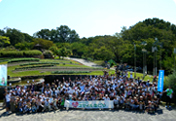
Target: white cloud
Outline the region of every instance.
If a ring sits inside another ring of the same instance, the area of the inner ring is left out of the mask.
[[[0,0],[1,3],[2,0]]]
[[[175,3],[176,5],[176,0],[173,0]]]

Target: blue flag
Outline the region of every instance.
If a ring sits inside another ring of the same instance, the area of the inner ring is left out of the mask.
[[[158,81],[158,85],[157,88],[158,86],[158,91],[161,92],[163,91],[164,81],[164,70],[159,70],[159,76]]]

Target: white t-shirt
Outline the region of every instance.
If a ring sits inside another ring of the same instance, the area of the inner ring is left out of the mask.
[[[110,100],[110,98],[108,97],[103,97],[104,100]]]
[[[9,93],[10,94],[6,94],[6,102],[10,102],[11,94]]]

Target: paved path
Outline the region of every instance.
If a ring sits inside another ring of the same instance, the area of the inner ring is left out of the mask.
[[[74,58],[66,57],[66,59],[68,59],[76,61],[83,64],[84,65],[92,67],[100,67],[102,66],[98,65],[97,64],[90,61],[88,61],[84,59],[78,58]]]
[[[123,110],[116,111],[106,110],[101,111],[97,110],[87,111],[89,110],[75,110],[50,112],[42,113],[30,114],[20,115],[12,114],[8,116],[2,116],[0,117],[0,121],[107,121],[105,120],[112,121],[175,121],[176,119],[176,112],[175,110],[169,111],[164,108],[164,107],[160,107],[163,109],[163,114],[158,114],[152,115],[145,113],[139,113],[133,112],[131,111],[127,112]],[[0,116],[4,111],[3,109],[1,112],[0,110]]]

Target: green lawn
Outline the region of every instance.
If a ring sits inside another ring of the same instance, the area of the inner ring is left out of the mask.
[[[79,65],[67,64],[60,64],[56,66],[59,67],[81,67],[92,68],[94,67],[91,67],[83,65]]]
[[[101,65],[105,62],[101,60],[93,60],[95,61],[91,61],[97,64],[97,65]]]
[[[145,75],[144,81],[150,80],[151,82],[153,80],[153,76],[147,75],[146,77]],[[140,77],[141,80],[143,78],[143,74],[141,73],[136,73],[136,78]],[[128,77],[130,77],[130,72],[128,72]],[[132,72],[133,74],[133,78],[134,76],[134,72]]]
[[[19,65],[14,65],[14,66],[12,65],[8,67],[8,75],[11,77],[16,77],[29,76],[44,75],[49,75],[52,73],[49,71],[45,71],[45,69],[42,70],[44,71],[39,70],[35,70],[35,68],[32,69],[34,70],[28,70],[16,71],[16,72],[14,71],[16,67],[17,68],[22,67],[24,66],[20,66],[21,62],[14,62],[18,64]],[[72,67],[70,70],[74,70],[73,68],[76,68],[74,69],[81,68],[94,68],[92,67],[86,66],[79,63],[75,61],[69,60],[64,60],[48,59],[42,59],[38,62],[47,62],[49,63],[56,62],[60,64],[53,64],[56,65],[52,68],[63,67],[61,68],[65,68],[69,69],[67,68]],[[93,71],[89,73],[77,73],[73,74],[73,75],[77,74],[76,75],[103,75],[103,71],[99,71],[95,70],[96,71]],[[29,61],[29,63],[33,63],[31,62]],[[44,68],[48,68],[50,67],[46,67]],[[41,65],[40,63],[39,65]]]
[[[78,62],[72,60],[62,59],[41,59],[40,62],[53,62],[66,63],[79,64]]]
[[[48,71],[48,72],[44,70],[43,70],[42,74],[40,70],[35,70],[35,67],[34,70],[26,70],[19,72],[13,72],[13,70],[16,70],[14,69],[22,66],[18,66],[22,63],[20,62],[19,61],[19,65],[11,66],[8,67],[8,75],[10,75],[12,77],[18,77],[27,76],[44,75],[49,75],[52,73]],[[71,67],[72,67],[71,71],[72,70],[74,69],[72,68],[94,68],[92,67],[86,66],[79,63],[75,61],[63,59],[59,60],[53,59],[40,59],[39,63],[40,62],[57,62],[60,64],[55,64],[56,69],[58,67],[66,68]],[[76,75],[102,75],[104,74],[103,71],[99,71],[95,70],[96,71],[93,71],[89,73],[76,73]],[[149,79],[151,81],[153,80],[153,76],[151,76],[147,75],[144,79],[146,82]],[[109,70],[107,69],[105,70],[109,72],[109,75],[114,74],[115,74],[115,71],[113,70]],[[103,63],[103,61],[97,60],[93,62],[99,65],[102,63]],[[136,73],[136,77],[138,77],[142,78],[143,76],[143,74],[141,73]],[[130,73],[128,73],[128,77],[130,77]],[[133,75],[134,77],[134,72]]]

